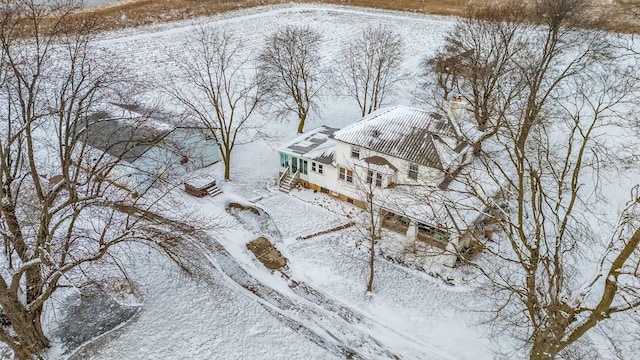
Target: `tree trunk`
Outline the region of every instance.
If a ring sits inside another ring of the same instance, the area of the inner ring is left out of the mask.
[[[473,155],[477,157],[481,155],[482,151],[482,139],[479,140],[473,143]]]
[[[529,358],[531,360],[551,360],[555,359],[555,354],[553,354],[545,352],[535,353],[532,351]]]
[[[224,160],[224,168],[225,166],[224,179],[225,181],[229,181],[230,179],[230,158],[228,158]]]
[[[42,309],[34,311],[28,313],[19,309],[4,309],[7,316],[11,323],[12,334],[9,340],[4,342],[9,345],[13,351],[16,359],[24,360],[36,358],[44,350],[50,346],[50,342],[45,335],[42,328],[41,319]]]
[[[31,329],[33,332],[19,338],[19,342],[10,343],[12,349],[14,352],[14,358],[21,360],[28,360],[38,358],[41,353],[50,346],[50,342],[42,332],[41,327],[35,326]],[[40,328],[40,333],[35,332],[37,328]]]
[[[297,131],[299,133],[303,133],[303,129],[305,124],[306,116],[299,116],[299,123]]]
[[[369,269],[370,271],[369,278],[367,286],[367,292],[371,293],[373,289],[374,273],[375,248],[375,233],[372,232],[371,241],[370,255],[369,264]]]
[[[23,343],[19,342],[11,342],[7,344],[9,344],[14,354],[14,358],[18,360],[28,360],[32,359],[36,357],[36,354],[32,354],[27,346],[24,346]]]
[[[552,337],[546,336],[543,334],[534,338],[529,358],[531,360],[551,360],[555,359],[558,352],[562,350],[562,349],[558,343],[560,343]]]

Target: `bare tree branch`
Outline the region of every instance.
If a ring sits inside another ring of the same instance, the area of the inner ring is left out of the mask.
[[[368,27],[363,30],[361,37],[354,38],[343,50],[343,54],[338,65],[340,73],[340,80],[347,90],[349,96],[355,99],[360,107],[362,116],[366,115],[379,108],[384,102],[387,96],[394,91],[394,86],[405,78],[400,69],[404,56],[404,44],[400,35],[385,27]]]
[[[319,47],[321,35],[307,27],[284,27],[276,32],[267,39],[264,47],[258,57],[258,71],[261,77],[265,82],[265,87],[269,89],[270,99],[276,102],[278,110],[282,115],[292,112],[298,116],[298,133],[302,133],[308,113],[317,106],[316,101],[322,86],[322,71],[320,67]]]

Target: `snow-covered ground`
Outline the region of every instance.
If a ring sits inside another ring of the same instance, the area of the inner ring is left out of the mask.
[[[508,339],[486,339],[478,316],[468,309],[479,307],[464,273],[451,273],[454,285],[426,273],[404,268],[381,259],[376,262],[375,292],[365,296],[367,269],[366,253],[356,247],[360,234],[352,228],[304,240],[295,239],[344,224],[359,210],[310,191],[297,192],[287,195],[277,192],[275,186],[278,165],[277,146],[295,134],[296,124],[270,121],[266,129],[270,137],[235,148],[232,163],[232,181],[221,185],[225,193],[217,198],[194,199],[178,191],[173,196],[195,212],[217,216],[228,226],[208,232],[212,245],[201,253],[202,272],[196,280],[182,275],[175,265],[156,253],[138,249],[141,260],[130,260],[128,267],[144,298],[142,309],[134,320],[74,354],[70,358],[114,359],[280,359],[389,358],[396,356],[405,359],[492,359],[491,344]],[[284,5],[249,9],[201,19],[101,34],[96,44],[120,58],[131,71],[157,88],[140,97],[152,100],[172,80],[176,67],[173,62],[198,27],[217,28],[241,38],[245,54],[255,53],[270,32],[284,25],[308,25],[322,34],[324,65],[331,68],[341,46],[369,24],[384,24],[398,31],[406,42],[405,71],[416,73],[420,60],[438,50],[455,19],[443,17],[325,5]],[[359,111],[355,102],[327,91],[321,102],[321,111],[308,118],[307,129],[323,124],[341,127],[357,119]],[[266,235],[290,261],[285,275],[271,272],[259,264],[244,245],[251,240]],[[250,200],[266,211],[278,232],[261,233],[263,223],[246,214],[241,217],[227,212],[225,206],[229,201],[251,204]],[[414,106],[411,84],[406,84],[389,102]],[[219,177],[223,172],[219,163],[211,169]],[[435,268],[442,275],[451,270]]]
[[[299,333],[282,324],[263,307],[252,299],[227,286],[219,273],[211,272],[210,281],[198,282],[186,277],[178,272],[175,265],[159,255],[151,252],[152,260],[144,261],[134,266],[133,276],[141,283],[141,290],[144,295],[144,305],[139,317],[123,328],[116,338],[97,348],[79,352],[75,358],[82,359],[281,359],[330,359],[334,357]]]
[[[152,252],[142,261],[130,264],[134,278],[144,296],[143,307],[137,319],[79,351],[71,358],[114,359],[172,358],[287,359],[327,359],[344,357],[352,351],[356,358],[387,358],[395,355],[418,359],[491,359],[487,340],[482,338],[482,329],[474,327],[475,319],[459,309],[473,296],[465,286],[450,286],[436,278],[380,260],[377,264],[376,290],[373,296],[365,296],[366,263],[363,252],[355,249],[357,231],[353,228],[303,241],[295,239],[344,224],[357,209],[308,192],[290,196],[274,191],[278,161],[275,147],[295,133],[294,123],[270,123],[269,138],[237,147],[234,153],[231,182],[222,185],[227,195],[211,200],[184,199],[205,214],[220,213],[225,217],[224,201],[254,199],[260,207],[268,212],[279,232],[279,238],[271,239],[289,260],[288,280],[259,266],[244,245],[258,235],[256,226],[240,223],[211,235],[224,246],[233,260],[211,252],[212,268],[199,281],[182,276],[174,265]],[[97,43],[119,57],[135,74],[160,86],[167,85],[175,70],[172,60],[197,27],[216,27],[241,38],[246,53],[254,52],[270,32],[286,24],[307,25],[323,33],[323,60],[330,68],[340,46],[369,24],[385,24],[400,32],[407,44],[406,70],[414,71],[419,61],[439,47],[453,20],[449,18],[343,7],[312,5],[287,5],[246,10],[199,20],[105,34]],[[318,125],[343,126],[357,118],[358,109],[354,102],[327,92],[319,113],[310,117],[307,129]],[[247,279],[266,285],[276,293],[252,292],[237,285]],[[412,104],[408,86],[392,102]],[[221,166],[214,166],[213,172],[221,173]]]

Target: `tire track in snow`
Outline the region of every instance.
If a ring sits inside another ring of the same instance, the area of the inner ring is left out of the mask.
[[[289,284],[277,289],[260,280],[264,275],[274,277],[267,268],[252,269],[253,273],[229,252],[221,242],[204,231],[195,229],[192,225],[178,223],[161,215],[138,209],[123,204],[119,204],[114,207],[119,210],[142,218],[158,226],[157,232],[169,223],[183,230],[185,234],[180,242],[171,245],[188,259],[188,266],[195,276],[206,282],[212,281],[211,271],[217,271],[231,288],[254,300],[284,324],[335,355],[347,359],[412,359],[455,360],[453,356],[429,344],[424,343],[396,331],[348,306],[343,305],[304,282],[297,282],[289,277]],[[262,229],[250,226],[251,230],[247,231],[256,237],[261,236],[258,232],[266,230],[273,237],[281,237],[278,230],[269,229],[270,216],[260,208],[259,213],[267,217],[260,219]],[[229,213],[242,225],[247,222],[237,214]]]
[[[275,317],[295,331],[304,335],[318,345],[341,358],[362,360],[374,358],[395,359],[402,358],[386,348],[383,344],[353,327],[347,320],[356,316],[338,314],[350,314],[351,310],[344,308],[334,313],[294,293],[285,294],[268,286],[246,271],[239,261],[231,255],[221,243],[202,230],[197,230],[191,225],[178,223],[161,215],[123,204],[113,206],[118,210],[144,219],[161,228],[169,223],[180,228],[186,233],[182,238],[183,242],[173,244],[183,256],[190,256],[187,264],[195,276],[206,282],[214,280],[208,276],[211,270],[217,271],[227,283],[232,288],[256,301]]]
[[[212,248],[207,257],[218,271],[226,276],[231,285],[244,291],[249,290],[252,298],[259,302],[278,319],[295,330],[304,334],[313,341],[335,354],[348,359],[369,359],[374,358],[395,359],[408,358],[431,359],[456,359],[449,354],[428,344],[423,343],[404,334],[399,333],[379,322],[367,317],[355,309],[343,305],[306,283],[293,280],[289,274],[283,274],[289,281],[288,288],[278,290],[260,282],[243,267],[217,240],[213,239]],[[251,229],[255,237],[264,236],[264,228],[259,232],[236,213],[231,213],[240,223]],[[264,210],[258,209],[262,217],[259,222],[263,224],[271,222],[270,216]],[[405,351],[398,352],[387,345],[391,342]],[[278,232],[268,231],[273,237],[281,237]],[[265,227],[273,229],[275,225]],[[237,272],[242,274],[239,278]]]

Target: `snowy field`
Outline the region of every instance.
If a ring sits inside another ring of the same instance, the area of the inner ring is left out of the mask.
[[[295,239],[350,222],[345,215],[358,211],[308,191],[284,195],[275,189],[278,166],[277,146],[295,134],[297,123],[271,122],[267,130],[270,137],[235,148],[232,163],[231,181],[222,185],[225,194],[216,198],[194,199],[177,192],[173,196],[203,214],[220,216],[229,227],[209,234],[224,250],[204,254],[202,260],[210,263],[197,280],[183,276],[175,265],[153,252],[140,252],[141,261],[130,261],[131,273],[143,296],[143,308],[134,320],[73,354],[65,354],[72,359],[292,359],[383,358],[438,360],[443,359],[475,360],[492,359],[491,345],[506,339],[486,339],[478,315],[469,309],[481,306],[474,297],[473,288],[462,283],[451,285],[434,276],[401,267],[383,260],[377,262],[374,295],[365,296],[367,268],[366,253],[356,249],[357,230],[352,228],[305,240]],[[176,71],[174,63],[199,27],[216,28],[242,39],[244,54],[254,54],[271,32],[284,25],[307,25],[323,34],[322,52],[326,67],[332,68],[340,47],[367,25],[384,24],[399,32],[406,44],[405,71],[416,74],[419,62],[437,50],[456,19],[406,13],[324,5],[285,5],[249,9],[202,19],[120,31],[101,35],[96,44],[115,55],[134,73],[156,88],[141,95],[141,99],[155,99],[171,82]],[[260,235],[260,223],[246,224],[226,212],[227,201],[250,203],[249,199],[268,212],[278,233],[270,239],[289,260],[287,276],[272,273],[260,265],[244,245]],[[359,109],[354,101],[328,91],[323,96],[319,112],[311,115],[305,128],[310,129],[322,124],[337,127],[345,126],[358,118]],[[407,84],[388,103],[420,106],[412,96],[413,84]],[[212,170],[221,178],[224,169],[217,163]],[[50,356],[54,359],[62,350],[56,349]]]

